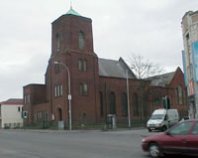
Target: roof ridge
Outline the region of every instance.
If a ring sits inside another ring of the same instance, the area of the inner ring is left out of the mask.
[[[151,76],[145,79],[149,79],[157,77],[165,76],[169,74],[173,74],[177,71],[171,71],[173,72],[169,72],[157,75]]]

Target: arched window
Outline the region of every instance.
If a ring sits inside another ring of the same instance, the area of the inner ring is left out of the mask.
[[[99,93],[100,97],[100,116],[103,116],[104,115],[104,111],[103,98],[103,93],[101,92]]]
[[[116,100],[114,92],[111,92],[109,96],[109,113],[112,114],[116,114]]]
[[[87,96],[88,94],[88,85],[85,83],[80,83],[80,95],[83,96]]]
[[[78,45],[80,49],[84,49],[85,45],[85,35],[81,30],[79,33],[78,41]]]
[[[139,116],[139,108],[138,95],[139,94],[135,93],[133,95],[133,110],[134,116]]]
[[[123,116],[127,116],[128,109],[127,104],[127,94],[126,93],[122,93],[121,98],[121,104],[122,114]]]
[[[83,72],[86,72],[87,70],[87,60],[83,59],[79,59],[78,62],[78,69]]]
[[[179,105],[183,104],[183,93],[182,88],[179,84],[179,86],[177,86],[176,90],[177,102]]]
[[[60,51],[60,36],[57,32],[56,37],[56,48],[57,52]]]

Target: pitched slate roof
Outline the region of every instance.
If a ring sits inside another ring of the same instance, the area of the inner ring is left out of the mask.
[[[23,103],[23,99],[13,98],[11,98],[5,101],[1,102],[0,103],[0,104],[9,105],[22,105]]]
[[[110,77],[122,78],[126,78],[126,73],[128,70],[128,78],[129,78],[133,79],[137,77],[134,74],[122,58],[121,57],[118,61],[116,60],[103,59],[99,58],[98,60],[99,68],[99,76]]]
[[[151,77],[150,77],[146,79],[151,81],[151,85],[154,86],[160,86],[164,87],[168,85],[172,80],[175,74],[175,72],[169,72],[171,73],[166,73],[164,74]]]

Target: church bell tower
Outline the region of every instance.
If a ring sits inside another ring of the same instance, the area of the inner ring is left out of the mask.
[[[71,92],[72,120],[73,123],[86,121],[91,122],[96,122],[97,95],[97,87],[99,78],[98,69],[98,57],[94,52],[93,43],[92,24],[92,20],[88,18],[82,16],[78,13],[71,7],[67,13],[61,16],[52,23],[52,50],[47,72],[46,78],[48,90],[51,94],[49,94],[51,109],[51,113],[55,115],[55,119],[61,121],[68,122],[68,91],[71,87]],[[62,64],[58,66],[54,64],[55,60]],[[70,77],[65,70],[70,71]],[[70,78],[70,85],[67,83]]]
[[[88,18],[82,16],[78,13],[71,7],[69,11],[64,15],[63,15],[56,20],[52,23],[52,56],[56,55],[57,54],[66,53],[69,51],[71,51],[88,54],[93,53],[93,44],[92,25],[92,19]]]

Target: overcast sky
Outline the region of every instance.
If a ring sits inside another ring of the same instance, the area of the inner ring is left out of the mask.
[[[127,60],[131,53],[139,54],[154,63],[158,64],[168,72],[173,71],[179,66],[182,68],[181,50],[183,49],[183,45],[181,25],[181,20],[186,11],[190,10],[194,11],[198,10],[198,0],[73,0],[72,5],[74,9],[83,16],[91,18],[93,26],[94,49],[99,58],[113,59],[118,60],[120,56]],[[60,16],[64,14],[69,10],[70,4],[70,0],[1,0],[0,5],[0,102],[12,98],[22,98],[23,86],[32,83],[44,83],[44,77],[47,65],[51,52],[51,23]]]

